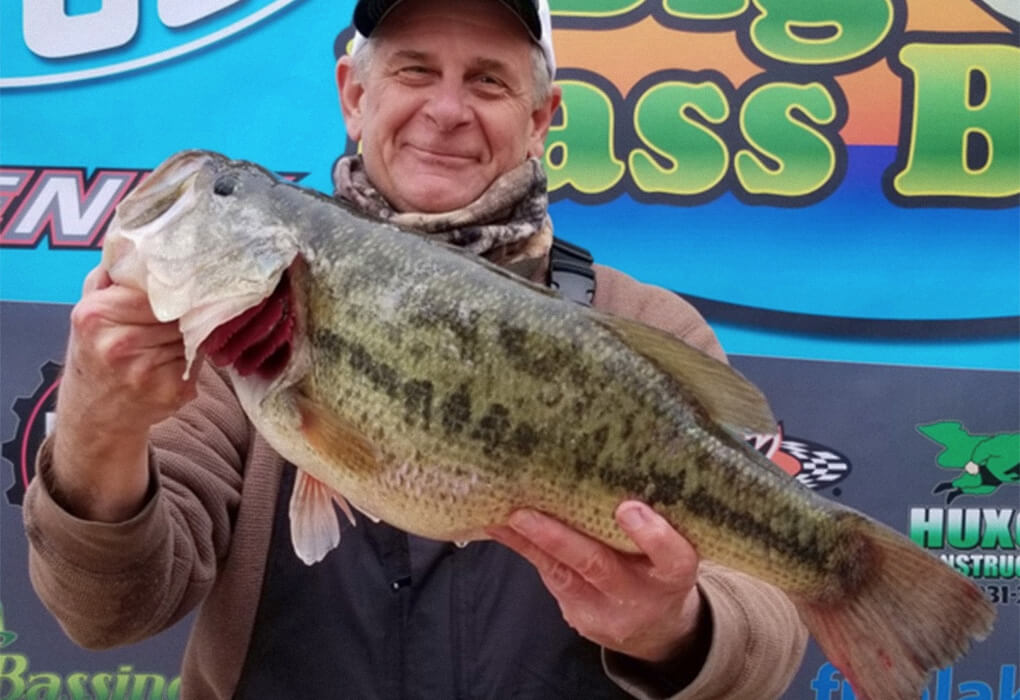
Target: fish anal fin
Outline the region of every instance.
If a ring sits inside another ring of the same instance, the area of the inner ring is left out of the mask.
[[[333,504],[337,504],[353,525],[355,523],[353,513],[343,496],[299,468],[289,504],[289,515],[292,543],[296,554],[305,564],[310,565],[322,560],[327,553],[339,545],[340,539],[340,526]]]
[[[767,434],[776,432],[776,421],[763,394],[745,378],[729,366],[697,350],[669,333],[636,321],[592,311],[602,324],[636,352],[648,359],[683,386],[704,408],[713,420],[738,432]]]
[[[301,432],[311,445],[326,459],[338,464],[355,473],[365,475],[375,474],[380,468],[380,455],[374,444],[354,425],[347,420],[324,407],[304,394],[299,392],[294,396],[301,419]]]

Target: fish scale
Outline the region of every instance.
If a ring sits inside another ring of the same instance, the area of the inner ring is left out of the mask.
[[[991,630],[995,610],[973,583],[886,526],[807,490],[743,441],[742,434],[774,432],[775,421],[760,393],[736,373],[659,330],[571,303],[475,256],[357,215],[324,195],[280,181],[257,165],[193,150],[172,156],[121,203],[104,242],[104,264],[115,282],[145,290],[158,319],[179,322],[189,363],[205,340],[274,293],[286,301],[291,351],[285,364],[242,376],[233,365],[229,374],[240,404],[267,442],[301,470],[289,513],[295,550],[309,564],[339,544],[339,529],[331,498],[346,509],[348,502],[411,533],[459,541],[482,538],[518,507],[538,508],[624,552],[636,549],[615,522],[614,509],[627,498],[647,502],[693,543],[699,555],[781,587],[788,594],[825,654],[847,676],[861,700],[916,700],[929,672],[950,663]]]

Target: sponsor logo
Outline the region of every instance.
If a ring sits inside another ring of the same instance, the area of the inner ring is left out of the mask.
[[[0,50],[0,60],[5,66],[4,77],[0,79],[0,88],[16,88],[58,84],[109,76],[155,65],[189,54],[236,35],[300,0],[277,0],[257,2],[238,0],[110,0],[85,6],[82,11],[73,12],[71,2],[38,2],[27,0],[14,0],[3,4],[0,25],[3,39]]]
[[[1000,667],[997,683],[993,679],[981,680],[957,680],[952,666],[940,670],[936,673],[932,684],[922,692],[921,700],[1020,700],[1020,688],[1018,684],[1017,664],[1007,664]],[[856,697],[849,683],[831,663],[825,663],[818,670],[809,686],[815,700],[855,700]]]
[[[959,421],[941,421],[917,427],[920,433],[943,447],[936,460],[936,464],[943,469],[961,471],[959,475],[950,481],[941,482],[934,488],[934,493],[946,492],[946,504],[950,503],[961,495],[986,495],[996,492],[1002,485],[1020,485],[1020,433],[1003,433],[992,435],[977,435],[969,433]]]
[[[768,435],[752,435],[747,439],[752,446],[805,486],[812,489],[830,488],[843,481],[851,472],[851,464],[848,458],[831,448],[809,440],[785,435],[784,425],[780,422],[777,433]],[[839,495],[838,489],[834,489],[834,495]]]
[[[11,465],[13,473],[13,483],[6,491],[7,503],[16,506],[22,505],[27,487],[34,474],[35,457],[41,443],[52,428],[56,399],[56,389],[58,385],[61,366],[53,362],[47,362],[41,369],[42,379],[32,396],[17,399],[12,408],[18,419],[17,427],[14,438],[2,445],[2,456]]]
[[[150,170],[99,167],[93,170],[90,176],[83,167],[0,166],[0,247],[33,248],[47,236],[52,249],[96,249],[101,247],[103,237],[118,203],[146,177]],[[299,182],[308,174],[303,172],[284,172],[279,175],[292,182]]]
[[[1020,521],[1015,507],[1000,507],[986,502],[979,507],[947,507],[962,498],[986,498],[1017,485],[1020,466],[1020,433],[976,434],[970,432],[958,421],[940,421],[917,426],[918,432],[942,448],[935,459],[938,468],[955,472],[956,477],[937,483],[932,494],[944,495],[946,507],[911,507],[909,514],[909,535],[916,544],[936,554],[945,562],[966,576],[993,582],[980,585],[995,604],[1020,604],[1020,585],[1014,582],[1020,577]]]
[[[177,700],[180,695],[180,677],[169,678],[155,673],[137,673],[131,665],[120,664],[115,672],[74,672],[65,675],[53,672],[30,671],[30,658],[24,654],[0,651],[0,700],[30,700],[48,699],[87,700],[93,698],[105,698],[109,700]],[[6,649],[17,639],[18,635],[5,629],[3,623],[3,608],[0,604],[0,650]]]

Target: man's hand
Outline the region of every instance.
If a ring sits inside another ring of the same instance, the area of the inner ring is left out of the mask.
[[[619,505],[616,520],[644,555],[624,554],[589,537],[544,514],[525,509],[517,511],[510,517],[509,527],[490,528],[489,535],[517,552],[534,564],[546,586],[558,601],[565,620],[581,635],[609,649],[654,664],[680,658],[688,653],[701,654],[704,650],[695,648],[700,642],[701,599],[695,584],[699,559],[691,544],[649,507],[634,500]]]
[[[195,395],[195,379],[184,382],[184,348],[176,323],[161,323],[154,316],[144,292],[113,284],[104,269],[97,267],[86,278],[81,299],[71,312],[71,329],[65,366],[58,395],[56,433],[54,437],[54,488],[64,505],[77,515],[96,520],[118,521],[134,514],[141,507],[148,489],[147,442],[149,427],[172,414]]]

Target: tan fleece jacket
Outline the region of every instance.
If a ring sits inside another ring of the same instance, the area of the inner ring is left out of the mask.
[[[55,502],[46,482],[52,467],[49,441],[39,453],[37,475],[27,492],[23,515],[30,544],[30,575],[37,592],[73,640],[86,647],[103,648],[137,641],[164,629],[201,604],[182,663],[182,698],[231,698],[238,681],[255,621],[283,459],[254,431],[222,376],[206,368],[200,376],[200,396],[173,418],[153,428],[149,447],[154,487],[151,499],[138,515],[124,523],[104,524],[76,519]],[[701,672],[675,700],[769,699],[780,696],[799,667],[807,636],[789,599],[772,586],[704,561],[698,583],[709,608],[713,627],[711,647]],[[617,271],[598,266],[595,307],[660,327],[719,359],[726,359],[712,331],[693,307],[669,291],[641,284]],[[606,668],[618,683],[639,697],[656,697],[640,678],[629,677],[617,658],[606,654]]]

